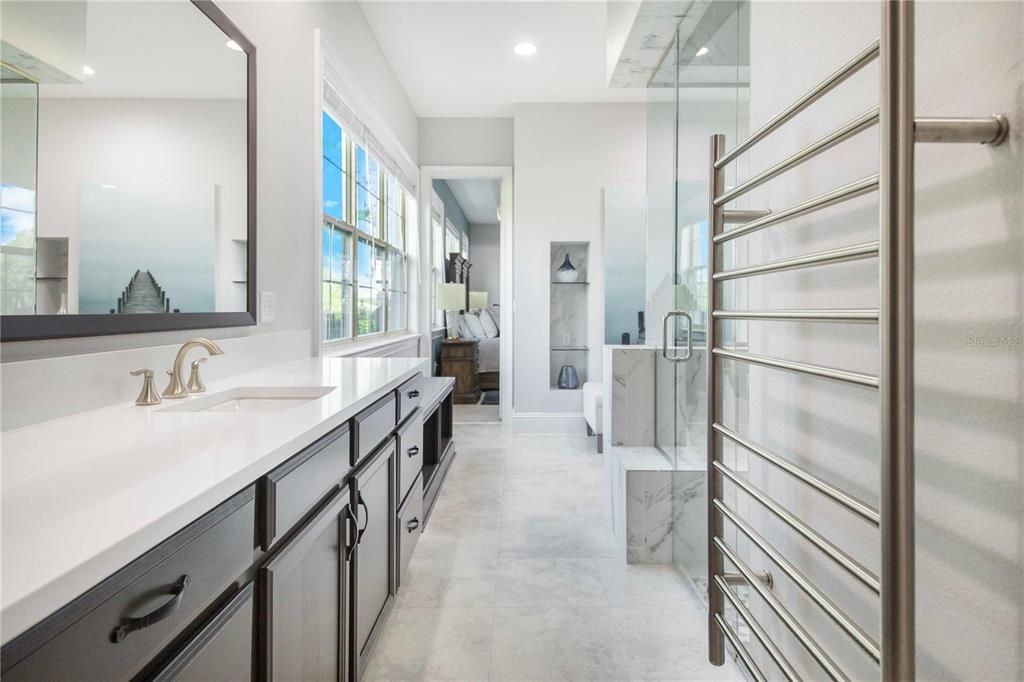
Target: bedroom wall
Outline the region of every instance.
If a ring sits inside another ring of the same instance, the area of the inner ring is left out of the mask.
[[[433,180],[433,186],[434,190],[445,205],[445,217],[461,234],[466,235],[469,233],[469,222],[454,195],[445,180]],[[447,259],[447,252],[445,255]]]
[[[472,265],[471,276],[472,290],[488,292],[488,301],[490,305],[497,305],[501,303],[500,294],[500,226],[496,224],[470,224],[469,230],[470,240],[470,261]]]

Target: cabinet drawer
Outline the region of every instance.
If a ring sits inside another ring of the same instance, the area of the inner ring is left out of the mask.
[[[350,457],[351,447],[349,426],[345,424],[330,433],[322,439],[260,480],[260,490],[262,502],[260,536],[262,550],[268,550],[276,539],[283,536],[339,486],[350,469]]]
[[[398,454],[397,458],[398,478],[399,483],[397,499],[399,505],[405,499],[421,471],[423,462],[423,421],[421,412],[417,412],[402,428],[398,435]]]
[[[250,487],[133,562],[4,648],[4,680],[119,680],[133,677],[154,660],[190,623],[211,606],[254,561],[255,493]],[[35,639],[37,632],[51,635],[41,643]],[[19,650],[32,651],[23,658]]]
[[[396,397],[394,393],[389,394],[355,416],[353,420],[354,436],[354,450],[351,462],[353,466],[370,454],[392,433],[396,424]]]
[[[398,546],[398,580],[400,586],[404,580],[408,565],[422,531],[423,519],[423,496],[422,477],[417,477],[405,502],[398,515],[397,524]]]
[[[196,633],[153,678],[155,682],[205,682],[213,680],[243,681],[252,679],[253,643],[253,586],[251,582],[241,590]]]
[[[422,387],[422,375],[418,374],[416,376],[401,385],[398,389],[398,423],[400,424],[406,420],[420,404]]]

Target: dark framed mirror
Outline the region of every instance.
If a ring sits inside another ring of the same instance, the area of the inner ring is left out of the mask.
[[[256,50],[239,29],[210,0],[77,0],[73,2],[3,1],[0,25],[1,151],[0,173],[0,341],[15,341],[255,325],[257,319],[256,250]]]

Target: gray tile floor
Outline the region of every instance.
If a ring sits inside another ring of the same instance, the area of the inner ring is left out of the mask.
[[[457,455],[445,487],[414,556],[390,618],[365,673],[365,680],[742,680],[731,663],[719,669],[706,662],[705,609],[692,590],[670,566],[627,565],[619,555],[601,508],[602,457],[594,452],[593,440],[582,436],[514,434],[500,425],[456,425]]]

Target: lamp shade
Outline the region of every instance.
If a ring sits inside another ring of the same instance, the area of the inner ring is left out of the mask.
[[[479,310],[487,307],[488,303],[488,292],[484,291],[469,291],[469,309]]]
[[[446,311],[451,311],[462,310],[466,305],[466,286],[462,283],[439,283],[437,286],[437,306],[439,310]]]

